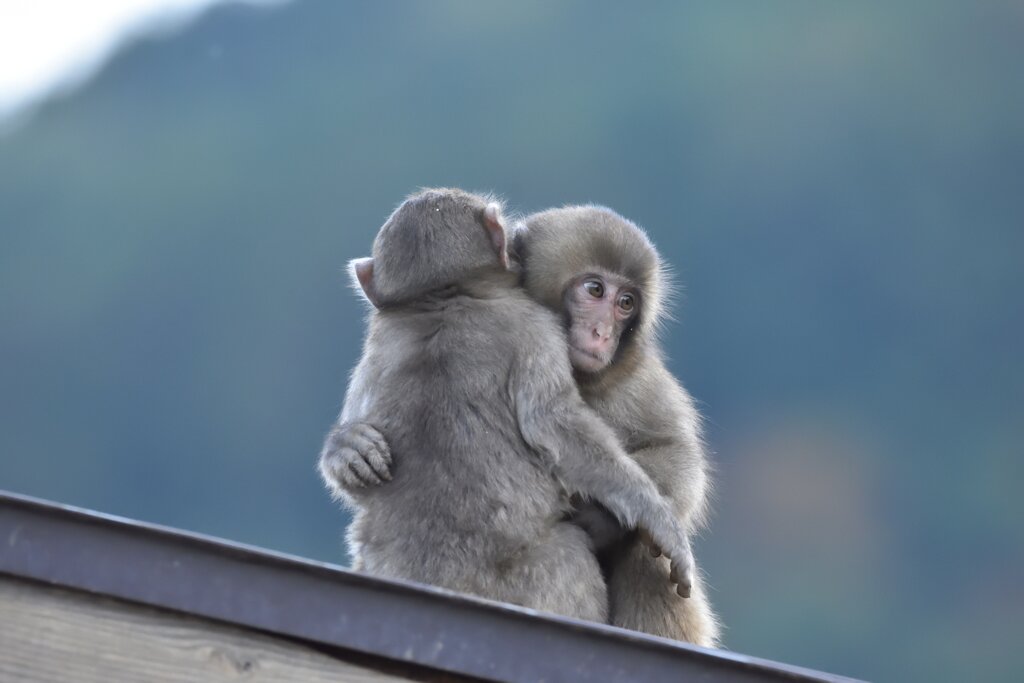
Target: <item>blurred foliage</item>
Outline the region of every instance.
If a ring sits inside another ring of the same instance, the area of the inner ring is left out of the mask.
[[[734,650],[876,680],[1020,680],[1024,674],[1015,650],[1024,639],[1024,362],[1024,9],[1019,2],[838,3],[348,2],[304,0],[273,9],[222,6],[182,33],[139,42],[124,52],[86,89],[49,104],[0,143],[0,487],[341,563],[343,515],[328,499],[313,471],[321,439],[340,406],[346,374],[359,354],[364,312],[344,281],[345,260],[365,254],[378,225],[405,194],[423,184],[499,190],[521,212],[588,200],[609,205],[647,227],[684,288],[664,339],[674,367],[703,405],[718,466],[715,520],[698,551]]]

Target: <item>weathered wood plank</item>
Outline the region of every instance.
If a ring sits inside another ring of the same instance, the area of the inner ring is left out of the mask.
[[[316,683],[392,683],[409,680],[345,662],[302,645],[259,633],[215,622],[6,577],[0,575],[0,681],[25,681],[107,683],[113,680],[167,682],[270,681]]]

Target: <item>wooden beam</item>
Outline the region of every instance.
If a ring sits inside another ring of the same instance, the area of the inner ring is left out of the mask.
[[[114,680],[195,683],[247,680],[256,683],[263,681],[318,683],[403,683],[409,680],[346,662],[295,642],[217,622],[97,596],[0,576],[0,680],[105,683]]]

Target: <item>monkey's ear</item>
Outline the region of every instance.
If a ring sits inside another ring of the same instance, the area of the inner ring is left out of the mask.
[[[358,284],[367,299],[374,307],[379,308],[379,301],[373,279],[374,271],[374,264],[372,256],[351,260],[349,266],[350,273],[354,284]]]
[[[498,254],[499,260],[503,267],[507,269],[509,265],[505,230],[500,205],[495,202],[491,202],[485,207],[483,215],[485,228],[487,229],[492,242]]]

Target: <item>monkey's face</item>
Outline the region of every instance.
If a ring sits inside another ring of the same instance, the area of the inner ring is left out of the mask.
[[[597,271],[578,276],[571,281],[565,291],[564,300],[567,321],[570,362],[577,370],[588,373],[595,373],[604,369],[613,362],[624,332],[630,328],[638,316],[641,304],[638,290],[626,279],[616,274]]]

